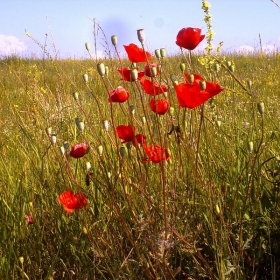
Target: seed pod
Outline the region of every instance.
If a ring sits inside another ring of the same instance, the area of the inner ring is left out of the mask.
[[[166,49],[165,48],[161,48],[160,51],[161,56],[163,59],[166,55]]]
[[[259,103],[257,105],[258,110],[261,115],[263,115],[265,110],[265,107],[263,102]]]
[[[186,67],[185,63],[181,63],[180,65],[180,69],[183,73],[185,71]]]
[[[160,50],[158,49],[156,49],[155,52],[156,57],[159,59],[161,57]]]
[[[83,77],[84,82],[88,83],[86,82],[88,82],[88,77],[89,79],[88,74],[84,74]]]
[[[112,36],[111,37],[111,41],[114,46],[118,45],[117,44],[117,40],[118,42],[117,37],[118,36],[114,35]]]
[[[102,63],[98,63],[97,65],[97,69],[100,76],[103,77],[104,77],[106,72],[105,71],[105,65]]]

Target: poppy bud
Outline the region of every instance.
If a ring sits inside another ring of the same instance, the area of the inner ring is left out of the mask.
[[[107,66],[105,66],[105,73],[107,77],[109,74],[109,67]]]
[[[251,91],[252,86],[252,82],[253,81],[249,80],[247,81],[247,85]]]
[[[222,123],[221,121],[217,121],[216,123],[218,127],[220,127]]]
[[[90,162],[86,162],[86,169],[87,171],[91,169],[91,166]]]
[[[132,69],[137,68],[137,64],[138,63],[134,62],[132,64]]]
[[[111,172],[107,172],[107,175],[109,179],[110,179],[112,175]]]
[[[156,49],[155,52],[156,57],[159,59],[161,57],[160,50],[158,49]]]
[[[79,93],[78,92],[74,92],[73,95],[73,96],[76,102],[77,101],[79,100]]]
[[[126,156],[126,148],[123,146],[121,146],[119,150],[122,157],[122,158]]]
[[[141,119],[143,124],[146,124],[146,120],[145,116],[142,116]]]
[[[102,63],[98,63],[97,65],[97,69],[100,76],[103,77],[105,76],[105,65]]]
[[[190,84],[191,82],[191,85],[194,81],[194,75],[193,74],[189,74],[188,76]]]
[[[169,112],[170,116],[174,116],[175,111],[174,107],[170,107],[169,110]]]
[[[141,44],[144,44],[145,42],[145,34],[144,29],[141,29],[137,30],[138,41],[139,40]]]
[[[156,77],[157,73],[157,67],[153,66],[155,67],[150,68],[151,77]]]
[[[235,66],[233,65],[232,64],[229,68],[229,69],[233,74],[235,71]]]
[[[231,61],[227,61],[227,64],[228,68],[232,65]]]
[[[137,69],[133,69],[132,71],[131,69],[131,78],[134,82],[135,81],[138,79],[138,73]]]
[[[161,56],[163,59],[166,55],[166,49],[165,48],[161,48],[160,51]]]
[[[66,154],[65,153],[65,149],[64,146],[61,146],[60,149],[62,155]]]
[[[220,69],[220,64],[216,63],[215,65],[214,63],[214,68],[217,73]]]
[[[50,137],[50,141],[52,145],[55,145],[57,140],[57,138],[55,134],[52,134]]]
[[[249,153],[252,153],[253,151],[253,143],[251,140],[248,144],[248,149]]]
[[[83,132],[84,130],[84,126],[85,126],[83,121],[79,121],[77,124],[77,127],[79,131]]]
[[[265,110],[265,107],[263,102],[259,103],[258,102],[257,106],[259,113],[263,115]]]
[[[108,120],[104,120],[103,123],[103,127],[105,131],[108,131],[109,129],[109,121]]]
[[[134,116],[135,112],[135,108],[134,105],[130,105],[129,108],[130,111],[133,116]]]
[[[111,41],[114,46],[118,45],[117,44],[117,36],[116,35],[112,35],[111,37]]]
[[[87,229],[85,228],[87,227],[83,227],[83,231],[85,235],[86,234],[87,236],[88,232]]]
[[[200,81],[199,83],[201,90],[205,90],[206,88],[206,82],[204,81]]]
[[[185,63],[181,63],[180,66],[181,71],[184,72],[186,68],[186,67]]]
[[[220,214],[220,209],[218,204],[217,203],[215,207],[216,209],[216,213],[219,214]]]
[[[88,74],[84,74],[83,77],[84,82],[86,82],[87,84],[88,80]]]
[[[69,144],[66,140],[63,144],[63,147],[66,149],[64,150],[68,150],[69,146]]]
[[[52,127],[48,127],[46,130],[47,135],[50,136],[52,133]]]
[[[86,42],[85,45],[87,51],[90,51],[90,43],[88,42]]]
[[[97,149],[99,156],[102,156],[103,150],[103,146],[101,145],[100,144],[97,148]]]
[[[128,141],[126,144],[127,149],[130,150],[132,147],[133,146],[132,141]]]

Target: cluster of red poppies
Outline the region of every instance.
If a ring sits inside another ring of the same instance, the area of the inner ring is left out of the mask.
[[[152,55],[148,52],[134,44],[124,46],[129,59],[133,63],[147,63],[142,72],[136,67],[132,69],[128,68],[123,68],[118,70],[124,81],[129,82],[135,82],[139,81],[145,93],[151,96],[149,103],[150,109],[155,113],[161,115],[165,114],[170,109],[170,104],[167,98],[158,98],[158,95],[168,92],[168,87],[156,81],[156,77],[160,72],[158,68],[160,66],[155,62],[151,63]],[[174,83],[178,103],[182,107],[191,109],[199,106],[223,90],[219,85],[213,82],[204,81],[202,77],[196,74],[192,74],[192,80],[189,75],[185,74],[185,82],[179,84]],[[142,148],[147,157],[142,160],[143,164],[148,161],[155,163],[170,159],[170,155],[167,148],[155,144],[147,145],[145,136],[141,134],[135,134],[136,128],[131,125],[120,125],[116,127],[116,132],[118,136],[124,143],[131,142],[135,148],[138,144]],[[177,36],[176,44],[180,47],[190,51],[196,48],[199,43],[204,39],[205,35],[201,35],[201,29],[188,27],[180,30]],[[67,213],[72,213],[75,209],[79,209],[85,206],[87,202],[85,195],[79,191],[76,195],[71,190],[67,190],[60,195],[58,199]],[[128,100],[130,96],[129,92],[124,87],[120,86],[109,92],[108,102],[113,102],[122,103]],[[82,157],[87,153],[89,146],[84,143],[80,143],[73,146],[70,152],[70,156],[76,158]]]

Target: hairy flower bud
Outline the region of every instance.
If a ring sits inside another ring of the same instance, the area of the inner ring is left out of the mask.
[[[86,42],[85,45],[87,51],[90,51],[90,43],[88,42]]]
[[[122,157],[122,158],[126,156],[126,148],[123,146],[121,146],[119,150]]]
[[[252,86],[252,81],[250,80],[248,80],[247,83],[248,88],[251,90]]]
[[[205,90],[206,88],[206,82],[204,81],[200,81],[199,83],[201,90]]]
[[[101,145],[100,144],[97,148],[97,149],[99,156],[102,156],[103,150],[103,146]]]
[[[109,74],[109,67],[107,66],[105,66],[105,75],[108,76]]]
[[[134,105],[130,105],[129,108],[130,111],[132,115],[133,117],[135,113],[135,109]]]
[[[160,51],[161,56],[163,59],[166,55],[166,49],[165,48],[161,48]]]
[[[136,69],[132,69],[131,72],[131,77],[132,81],[136,81],[138,78],[138,70]]]
[[[83,77],[84,82],[86,82],[87,84],[88,80],[88,74],[84,74]]]
[[[118,42],[117,37],[116,35],[112,35],[111,37],[111,41],[114,46],[118,45],[117,44],[117,40]]]
[[[73,96],[76,102],[77,101],[79,100],[79,93],[78,92],[74,92],[73,95]]]
[[[144,29],[138,29],[137,32],[138,39],[142,45],[143,44],[145,43],[145,34]]]
[[[155,52],[156,57],[159,59],[161,57],[160,50],[158,49],[156,49]]]
[[[181,63],[180,65],[180,69],[183,73],[185,71],[186,67],[185,63]]]
[[[248,144],[248,149],[249,153],[252,153],[253,151],[253,143],[251,140]]]
[[[103,77],[104,77],[106,72],[105,71],[105,65],[102,63],[98,63],[97,65],[97,69],[100,76]]]
[[[265,107],[263,102],[259,103],[258,102],[257,106],[259,113],[263,115],[265,110]]]
[[[193,74],[189,74],[188,76],[190,84],[193,84],[194,80],[194,75]]]

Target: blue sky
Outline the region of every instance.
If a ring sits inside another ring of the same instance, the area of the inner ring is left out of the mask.
[[[87,58],[87,53],[84,46],[85,42],[90,42],[93,48],[94,42],[92,18],[97,21],[103,29],[111,47],[110,35],[117,35],[121,54],[125,54],[122,44],[137,43],[140,47],[135,30],[145,28],[148,50],[153,53],[155,49],[165,47],[168,53],[177,53],[179,49],[175,42],[178,31],[184,27],[197,27],[202,28],[202,35],[207,31],[204,21],[204,14],[201,8],[202,2],[197,0],[68,0],[1,0],[0,23],[0,56],[10,55],[14,53],[18,55],[43,57],[39,47],[29,38],[25,34],[25,29],[44,46],[46,34],[48,34],[47,49],[53,55],[54,44],[60,58]],[[263,48],[271,49],[280,49],[280,10],[271,0],[208,0],[211,5],[212,22],[215,33],[213,45],[217,45],[220,41],[224,42],[223,51],[230,52],[241,49],[259,50],[259,33],[261,36]],[[100,35],[97,39],[97,50],[102,54],[104,39]],[[201,50],[205,45],[204,41],[198,46]]]

